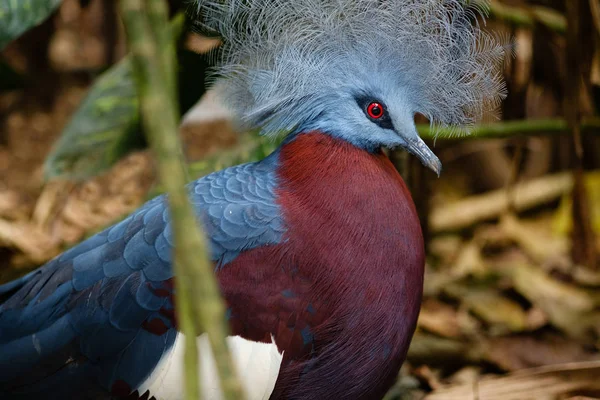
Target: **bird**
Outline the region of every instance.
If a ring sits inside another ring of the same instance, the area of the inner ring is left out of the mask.
[[[263,135],[286,135],[279,146],[263,160],[225,168],[187,184],[188,194],[209,244],[215,274],[227,308],[230,336],[226,339],[248,399],[381,399],[393,384],[404,361],[416,327],[423,290],[425,254],[421,224],[409,190],[386,154],[387,149],[401,149],[415,156],[427,168],[440,175],[441,162],[416,131],[415,116],[420,113],[435,127],[454,127],[459,134],[496,109],[507,92],[500,73],[507,45],[481,27],[487,12],[486,1],[440,0],[198,0],[193,11],[201,28],[217,32],[223,39],[213,77],[224,86],[222,101],[233,110],[242,129],[258,129]],[[26,276],[0,286],[0,397],[4,399],[183,399],[182,360],[184,351],[174,309],[177,297],[172,266],[173,233],[166,196],[152,199],[118,223],[81,242]],[[205,400],[222,398],[206,336],[197,338],[200,348],[201,384]]]

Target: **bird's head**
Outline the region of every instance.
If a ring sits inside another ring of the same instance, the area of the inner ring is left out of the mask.
[[[316,130],[345,140],[368,151],[401,147],[418,157],[423,164],[439,174],[441,170],[441,162],[418,135],[414,120],[416,114],[423,114],[433,125],[451,126],[463,131],[497,106],[505,94],[500,68],[506,47],[480,28],[477,18],[486,10],[487,2],[482,0],[334,0],[273,1],[269,0],[199,0],[199,8],[204,26],[219,32],[225,38],[218,74],[225,78],[226,100],[250,128],[260,128],[264,134],[299,133]]]
[[[318,116],[307,120],[299,130],[318,130],[340,138],[368,151],[376,151],[381,148],[393,149],[400,147],[417,157],[427,167],[439,175],[441,171],[441,162],[420,137],[417,131],[414,120],[417,112],[411,99],[411,90],[406,90],[408,86],[397,83],[401,78],[379,65],[363,65],[345,79],[340,80],[335,88],[331,88],[329,93],[320,93],[305,104],[318,112]]]

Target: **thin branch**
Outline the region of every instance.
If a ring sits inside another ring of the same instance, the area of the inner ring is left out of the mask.
[[[567,134],[570,132],[567,120],[563,119],[541,119],[539,120],[522,120],[506,121],[495,123],[478,125],[472,128],[470,135],[456,136],[454,129],[438,128],[431,129],[429,125],[421,124],[417,126],[420,136],[427,139],[452,140],[484,139],[511,138],[520,136],[549,135]],[[581,123],[581,129],[590,133],[596,134],[600,134],[600,118],[592,117],[594,118],[584,118]]]
[[[157,29],[167,26],[166,13],[158,10],[151,23],[144,0],[121,0],[121,9],[127,32],[129,46],[133,56],[144,124],[149,142],[157,158],[159,177],[168,194],[174,238],[176,243],[173,256],[177,299],[176,304],[179,326],[185,337],[185,376],[186,398],[196,400],[200,397],[196,335],[198,331],[193,317],[207,334],[212,345],[217,368],[221,379],[221,387],[225,399],[244,399],[228,350],[226,339],[228,328],[225,317],[225,307],[213,271],[213,265],[208,259],[205,241],[198,228],[196,215],[189,201],[186,186],[186,173],[182,159],[182,152],[177,133],[178,119],[176,113],[175,96],[164,96],[171,92],[169,80],[165,73],[170,67],[163,65],[166,56],[161,54],[156,41],[162,34],[152,33],[152,28]]]

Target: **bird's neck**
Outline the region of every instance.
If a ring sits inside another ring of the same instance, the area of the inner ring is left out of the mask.
[[[393,379],[405,355],[416,324],[422,294],[424,255],[422,232],[413,201],[405,184],[389,160],[382,152],[370,153],[349,143],[318,132],[302,133],[282,145],[279,151],[278,177],[280,181],[278,199],[281,204],[288,230],[286,245],[295,256],[294,263],[299,267],[299,274],[314,283],[314,292],[320,296],[315,301],[328,310],[333,320],[342,321],[337,327],[346,333],[346,343],[353,343],[344,354],[340,348],[340,364],[343,357],[352,357],[352,352],[359,354],[374,354],[372,364],[364,363],[364,377],[370,376],[369,369],[376,368],[382,374],[377,379]],[[365,379],[363,390],[373,390]],[[360,382],[356,382],[352,389],[359,390]]]
[[[411,276],[407,279],[418,287],[422,276],[424,257],[422,231],[410,193],[401,177],[388,158],[383,152],[370,153],[347,142],[319,132],[301,133],[280,147],[278,173],[280,181],[278,200],[283,206],[285,220],[289,225],[294,237],[301,238],[300,243],[322,251],[318,256],[330,259],[332,264],[341,264],[335,260],[346,258],[345,254],[361,255],[368,267],[355,260],[344,269],[344,274],[363,273],[365,268],[374,279]]]

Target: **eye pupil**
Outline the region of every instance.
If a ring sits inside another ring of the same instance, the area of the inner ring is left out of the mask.
[[[372,118],[377,119],[383,116],[384,111],[383,110],[383,106],[377,102],[373,102],[368,105],[367,110],[368,115]]]

